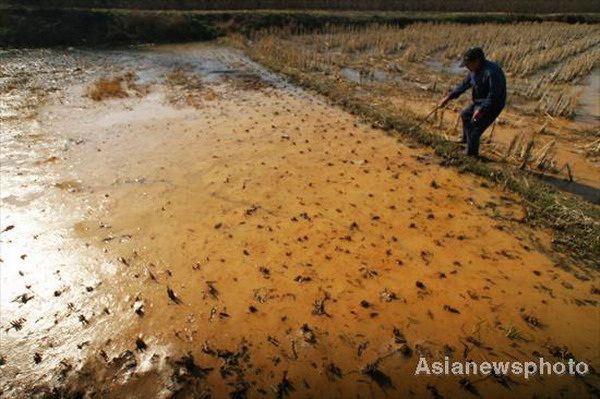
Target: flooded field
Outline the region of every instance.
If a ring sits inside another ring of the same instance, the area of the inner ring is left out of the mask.
[[[486,181],[440,166],[430,150],[408,146],[312,93],[296,88],[233,49],[207,43],[104,50],[72,49],[3,51],[0,77],[2,94],[0,260],[1,281],[0,386],[2,397],[199,398],[233,398],[434,397],[592,397],[600,392],[600,321],[598,272],[580,269],[551,250],[551,232],[529,228],[518,196],[490,187]],[[513,361],[517,360],[584,361],[593,369],[584,377],[414,376],[420,356],[433,360]]]

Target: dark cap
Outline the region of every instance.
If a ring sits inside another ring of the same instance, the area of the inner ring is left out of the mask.
[[[464,54],[460,66],[463,67],[469,62],[481,59],[482,60],[486,59],[485,58],[483,50],[479,47],[475,47],[467,50]]]

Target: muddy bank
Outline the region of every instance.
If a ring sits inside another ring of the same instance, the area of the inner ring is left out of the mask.
[[[129,0],[125,2],[120,0],[4,0],[5,3],[20,5],[49,7],[96,8],[158,9],[162,10],[169,9],[234,10],[245,9],[292,10],[296,9],[307,10],[315,10],[408,11],[459,12],[478,13],[487,12],[541,14],[556,13],[586,13],[599,12],[598,7],[589,2],[579,0],[566,3],[555,0],[530,0],[526,2],[513,2],[508,5],[505,1],[491,0],[484,3],[480,2],[451,0],[422,2],[416,1],[381,0],[374,2],[364,2],[353,0],[339,0],[334,2],[322,0],[288,0],[284,1],[270,0],[237,1],[227,0],[179,0],[175,2],[164,0]]]
[[[416,22],[431,21],[471,23],[491,22],[506,23],[521,21],[539,22],[548,20],[575,23],[596,23],[600,20],[597,14],[551,14],[547,15],[447,13],[395,13],[387,14],[351,12],[339,12],[267,11],[161,11],[118,9],[52,8],[30,8],[21,3],[3,6],[0,16],[0,46],[38,47],[64,45],[94,45],[211,40],[230,32],[247,33],[259,29],[271,27],[293,27],[301,30],[312,31],[329,25],[350,26],[363,26],[374,23],[384,23],[401,26]]]
[[[4,96],[1,166],[2,204],[0,241],[2,254],[1,381],[4,397],[29,397],[35,393],[119,397],[462,397],[470,392],[485,397],[551,395],[594,397],[600,385],[596,372],[581,378],[566,377],[523,379],[414,377],[418,357],[482,360],[575,359],[600,368],[597,272],[577,268],[570,274],[556,266],[560,256],[551,250],[549,231],[527,227],[521,199],[478,178],[440,167],[431,150],[411,148],[321,98],[290,85],[234,50],[210,45],[173,45],[115,50],[13,50],[2,54],[1,84]],[[89,95],[101,78],[119,81],[118,95],[95,102]]]
[[[224,34],[218,25],[222,18],[206,18],[201,15],[181,13],[105,10],[86,10],[66,9],[62,10],[42,9],[3,9],[0,18],[0,46],[17,46],[40,47],[72,44],[87,45],[115,44],[212,40]]]

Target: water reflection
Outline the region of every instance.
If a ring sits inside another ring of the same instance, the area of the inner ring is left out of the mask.
[[[596,124],[600,124],[600,68],[596,68],[582,81],[580,85],[576,86],[574,90],[580,93],[580,101],[575,114],[574,120],[578,122],[582,122]]]

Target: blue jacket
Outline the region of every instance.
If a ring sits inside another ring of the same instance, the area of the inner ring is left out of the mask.
[[[476,107],[485,113],[491,111],[499,112],[505,106],[506,100],[506,79],[504,73],[499,65],[491,61],[485,60],[483,66],[477,73],[473,72],[469,72],[462,82],[449,94],[449,99],[455,99],[465,92],[467,89],[472,88],[472,98]]]

